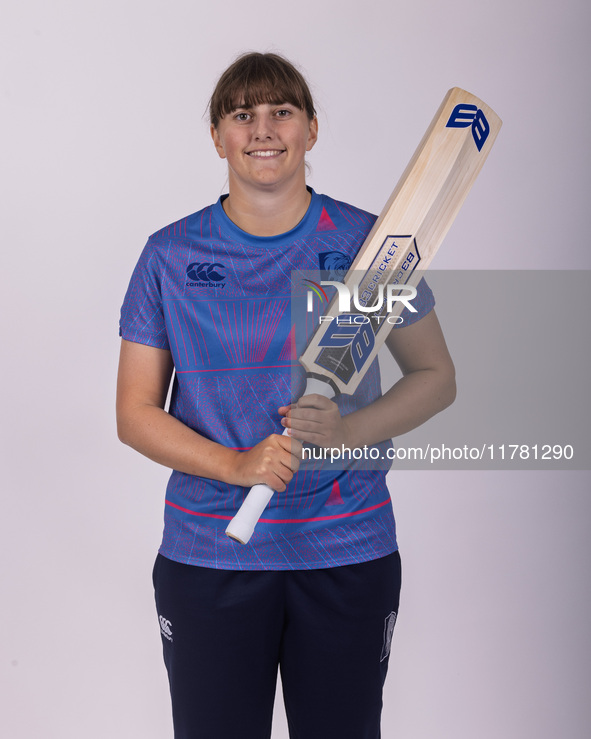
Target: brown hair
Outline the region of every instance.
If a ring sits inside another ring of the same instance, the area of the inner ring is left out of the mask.
[[[218,81],[209,103],[210,122],[216,128],[223,117],[238,107],[252,107],[263,103],[276,104],[289,103],[306,112],[311,121],[316,114],[312,97],[307,82],[299,71],[287,60],[279,55],[272,53],[249,52],[238,57],[232,65],[226,69]]]

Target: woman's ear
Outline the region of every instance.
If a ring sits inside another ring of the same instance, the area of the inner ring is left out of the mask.
[[[215,147],[217,151],[220,158],[225,159],[226,157],[225,151],[220,137],[218,132],[212,123],[210,126],[210,133]]]
[[[316,116],[310,122],[309,130],[308,143],[307,141],[306,151],[310,151],[316,143],[318,136],[318,121]]]

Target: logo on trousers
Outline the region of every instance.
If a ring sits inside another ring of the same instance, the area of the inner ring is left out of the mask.
[[[171,622],[163,617],[164,616],[159,616],[160,630],[162,635],[167,639],[172,642],[173,641],[172,637],[172,633]]]
[[[390,655],[391,645],[396,618],[396,612],[392,612],[385,618],[384,629],[384,634],[382,651],[380,661],[383,661]]]

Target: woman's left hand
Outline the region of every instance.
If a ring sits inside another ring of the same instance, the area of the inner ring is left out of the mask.
[[[287,429],[290,436],[303,442],[326,448],[339,448],[343,445],[349,446],[350,431],[346,418],[341,416],[337,404],[322,395],[311,394],[302,397],[296,404],[280,407],[279,412],[282,417],[282,425]]]

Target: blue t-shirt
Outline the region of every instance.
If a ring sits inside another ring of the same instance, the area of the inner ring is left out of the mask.
[[[133,274],[121,311],[120,332],[124,339],[171,351],[175,373],[169,413],[203,436],[228,447],[245,452],[271,433],[283,433],[277,409],[302,393],[304,382],[296,357],[304,340],[290,308],[292,273],[303,270],[322,271],[326,279],[337,279],[346,272],[376,218],[371,214],[314,192],[306,215],[292,231],[273,237],[257,237],[240,230],[225,214],[220,201],[151,235]],[[173,470],[166,490],[165,525],[160,554],[179,562],[221,569],[302,569],[331,567],[374,559],[397,550],[393,512],[385,478],[389,464],[373,469],[316,464],[303,465],[283,493],[275,493],[247,546],[228,538],[223,531],[242,503],[248,489]],[[353,395],[340,395],[336,400],[343,415],[374,401],[381,393],[379,368],[376,360]],[[418,313],[403,312],[404,326],[425,316],[434,306],[433,294],[422,280],[417,299],[412,302]],[[382,456],[390,443],[377,444]]]

